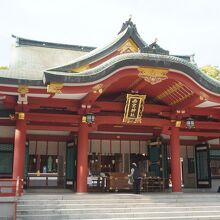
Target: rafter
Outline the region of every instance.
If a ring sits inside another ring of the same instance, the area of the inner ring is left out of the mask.
[[[178,104],[173,106],[173,110],[179,110],[191,108],[197,106],[197,105],[202,103],[204,101],[200,100],[199,96],[194,94],[194,95],[188,98],[182,102]]]

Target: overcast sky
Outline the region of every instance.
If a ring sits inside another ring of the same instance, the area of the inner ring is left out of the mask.
[[[114,38],[120,30],[122,23],[128,20],[130,13],[132,16],[132,20],[136,25],[138,32],[148,45],[153,42],[156,36],[159,39],[158,44],[172,54],[186,55],[195,54],[195,60],[199,67],[209,64],[220,67],[220,0],[1,0],[0,23],[0,65],[8,66],[10,58],[10,48],[14,41],[11,35],[13,34],[21,37],[35,40],[86,46],[103,46]]]

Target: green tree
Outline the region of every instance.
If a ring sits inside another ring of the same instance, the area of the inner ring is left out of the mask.
[[[9,68],[6,66],[0,66],[0,70],[7,70]]]
[[[0,66],[0,70],[7,70],[9,68],[6,66]]]
[[[214,78],[218,80],[220,80],[220,71],[219,67],[210,65],[208,65],[201,67],[200,70],[205,73],[209,75],[209,76]]]

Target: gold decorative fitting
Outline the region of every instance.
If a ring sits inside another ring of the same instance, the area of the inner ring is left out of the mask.
[[[49,83],[51,84],[47,85],[47,92],[50,93],[55,93],[58,94],[63,92],[61,91],[63,87],[63,83]]]
[[[176,122],[175,126],[178,127],[182,126],[181,125],[181,121],[176,121]]]
[[[17,90],[18,92],[19,93],[23,95],[24,94],[28,93],[29,91],[28,86],[26,85],[19,85]]]
[[[94,94],[95,93],[100,93],[100,95],[103,91],[103,84],[99,84],[95,85],[92,89]]]
[[[136,44],[133,40],[129,38],[126,42],[122,44],[122,46],[117,50],[121,53],[119,54],[127,53],[138,52],[139,50],[138,46]]]
[[[147,67],[139,67],[138,70],[139,72],[138,76],[153,85],[159,83],[164,80],[168,78],[167,76],[168,70],[169,69],[163,68],[155,68],[151,67],[153,68]]]
[[[207,100],[209,98],[208,94],[204,93],[205,92],[200,92],[200,100]]]
[[[82,121],[83,123],[87,123],[86,120],[86,116],[82,116]]]
[[[144,106],[146,95],[131,94],[127,94],[127,98],[125,108],[123,122],[130,123],[141,123],[142,113],[144,109]]]
[[[16,112],[17,115],[19,120],[24,120],[25,118],[25,113],[23,112]]]
[[[89,69],[90,66],[88,65],[84,65],[76,68],[71,69],[70,72],[75,73],[73,72],[77,73],[82,72],[88,69]]]

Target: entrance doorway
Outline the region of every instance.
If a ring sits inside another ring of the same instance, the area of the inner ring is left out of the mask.
[[[26,180],[26,188],[64,188],[65,184],[64,178],[65,166],[64,167],[65,162],[66,154],[65,156],[66,150],[66,142],[38,141],[30,141],[27,147],[29,151],[26,151],[26,160],[28,156],[28,158],[25,169],[27,173],[25,174]]]
[[[88,185],[88,189],[95,190],[117,191],[121,190],[132,189],[132,186],[129,186],[128,181],[128,175],[130,172],[130,167],[133,162],[137,164],[141,172],[142,178],[142,190],[164,190],[168,185],[168,172],[167,149],[166,145],[159,141],[153,141],[149,143],[146,141],[112,140],[94,140],[96,141],[90,140],[89,152],[88,161],[89,169],[87,183]],[[152,185],[149,188],[149,182]]]

